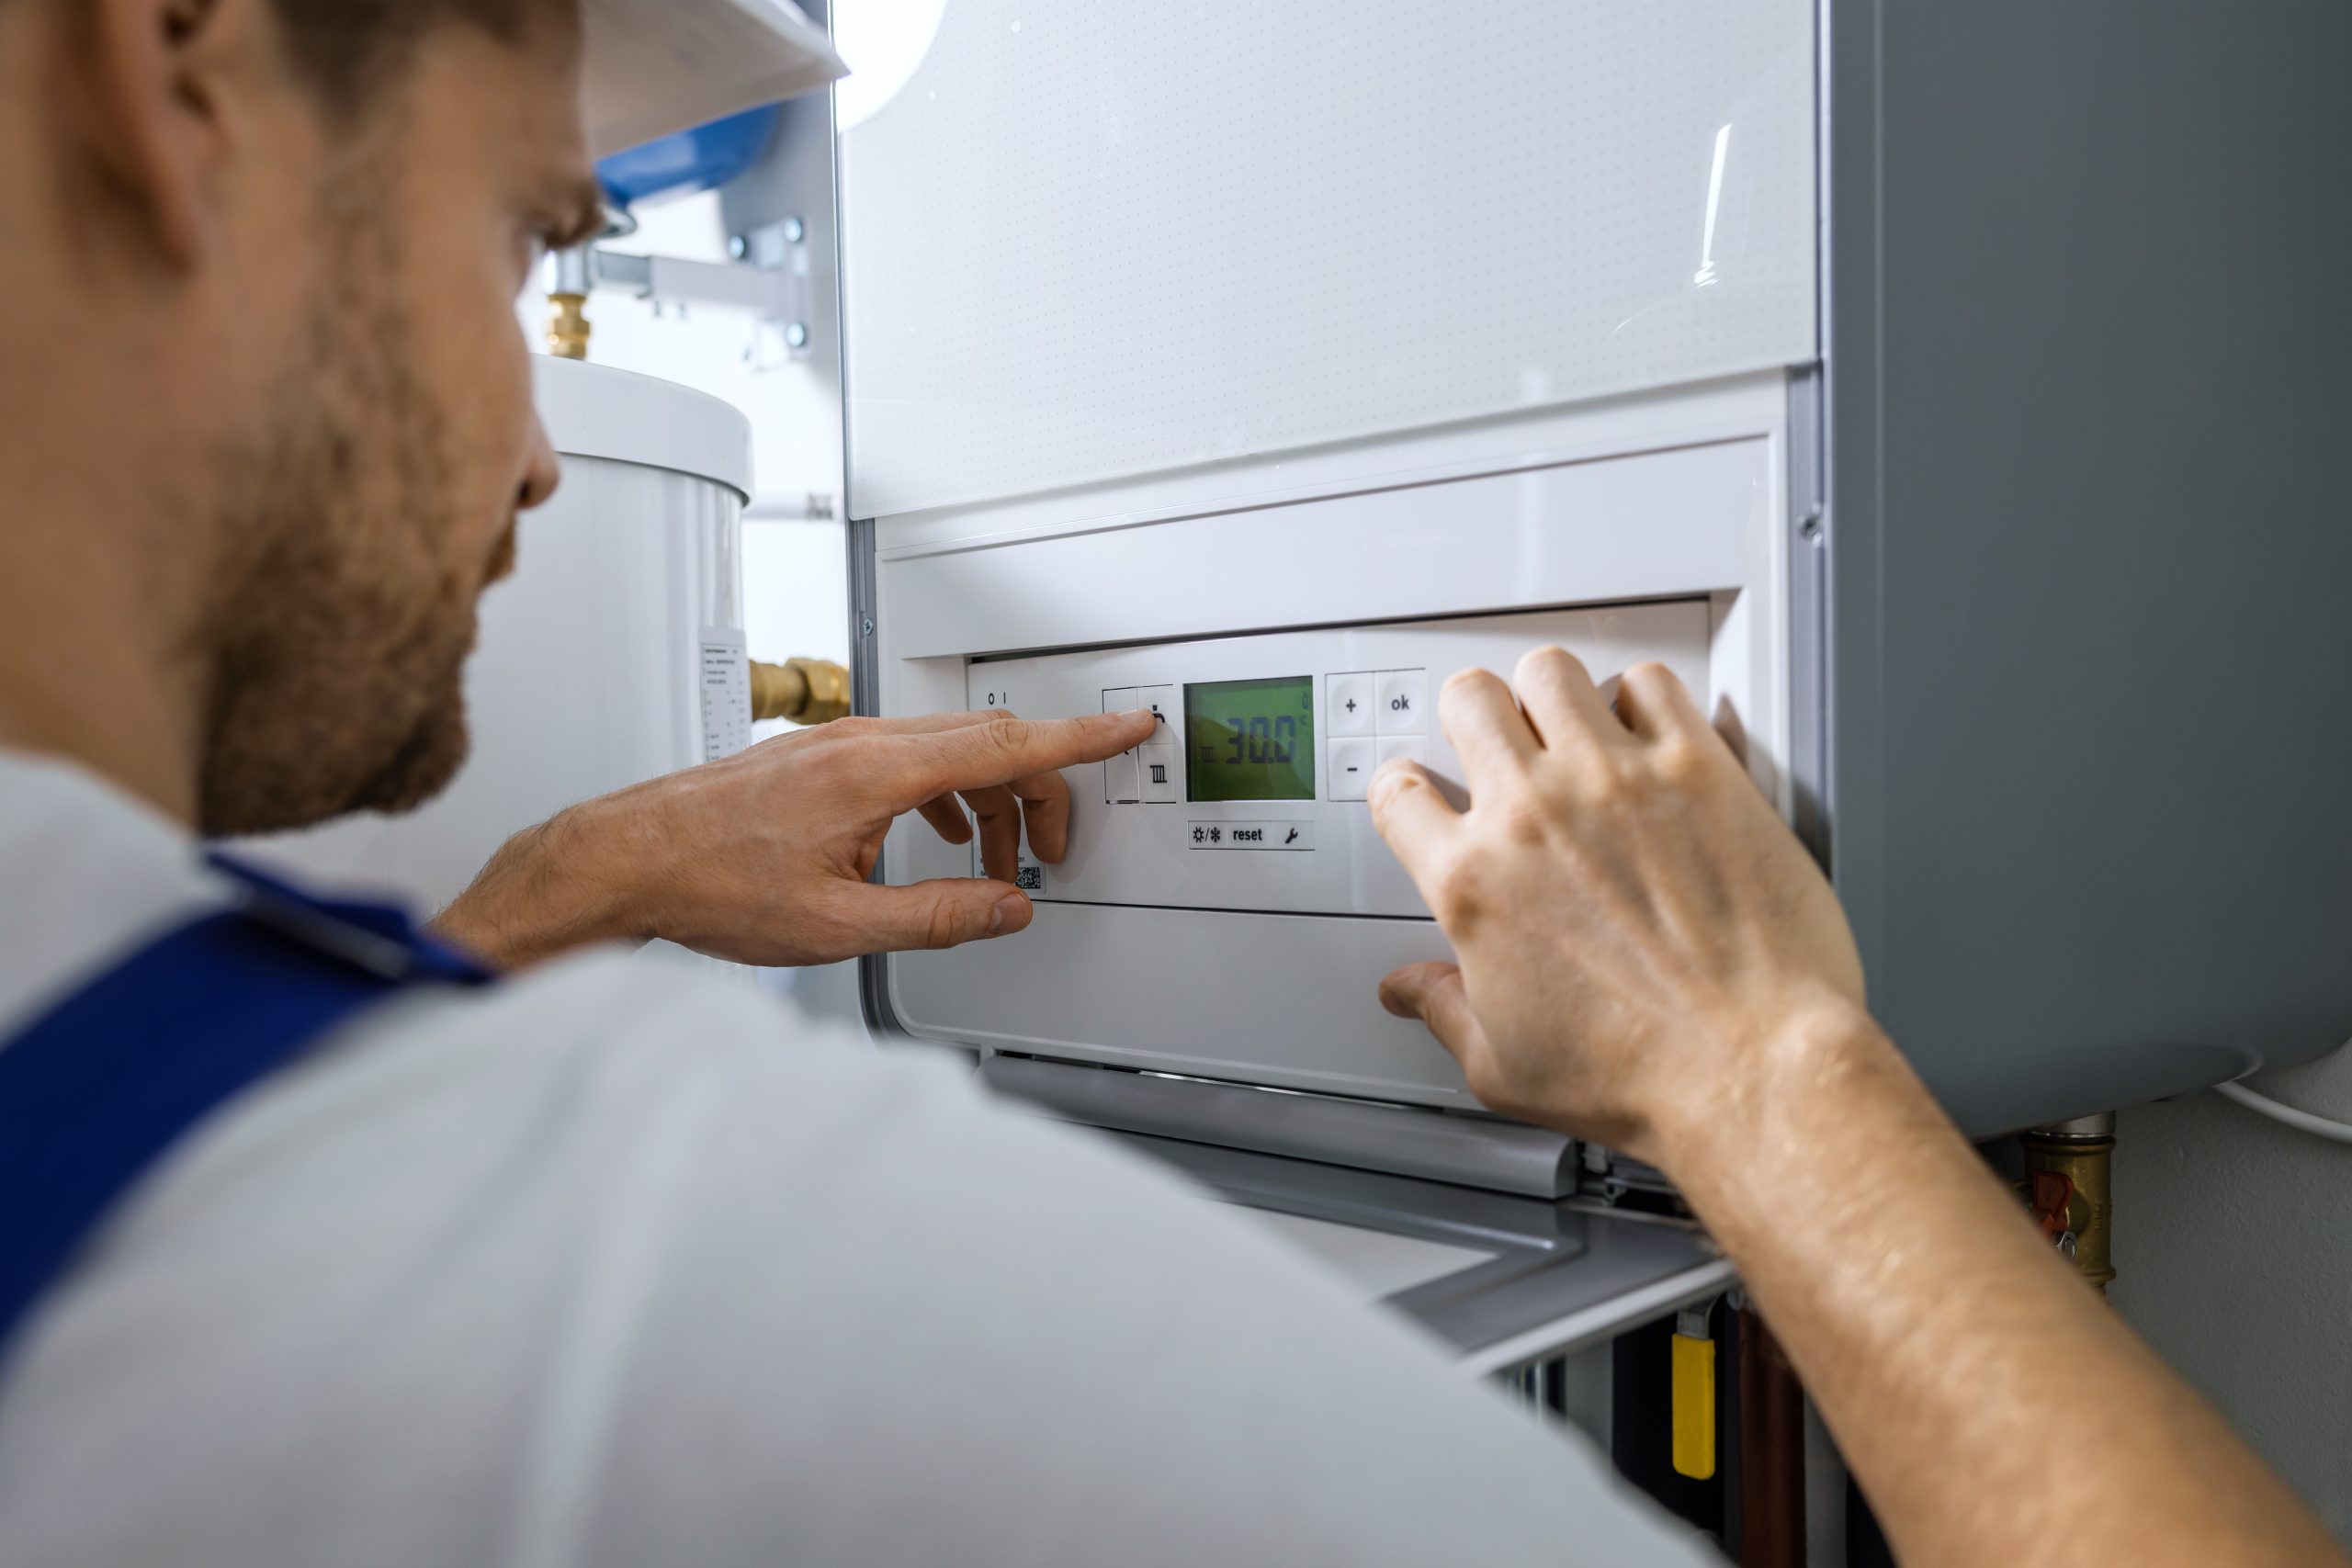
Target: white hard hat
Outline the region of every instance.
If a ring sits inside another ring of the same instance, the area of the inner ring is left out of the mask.
[[[824,86],[847,73],[826,35],[789,0],[582,0],[584,32],[583,108],[591,154],[599,158],[718,118]]]

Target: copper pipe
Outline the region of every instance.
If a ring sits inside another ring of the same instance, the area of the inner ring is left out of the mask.
[[[838,662],[797,657],[777,664],[751,660],[750,674],[753,720],[784,719],[805,725],[822,724],[848,715],[851,708],[849,671]]]
[[[2108,1112],[2033,1129],[2019,1137],[2026,1168],[2025,1195],[2044,1232],[2093,1288],[2103,1293],[2117,1273],[2111,1259],[2112,1206],[2112,1156],[2116,1142],[2114,1113]]]
[[[1804,1568],[1806,1556],[1804,1393],[1787,1356],[1753,1305],[1741,1308],[1738,1323],[1738,1408],[1739,1568]]]

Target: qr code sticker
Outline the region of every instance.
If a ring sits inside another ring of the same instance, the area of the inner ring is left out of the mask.
[[[1044,871],[1042,865],[1024,864],[1017,866],[1014,880],[1015,886],[1025,892],[1042,892],[1044,886]]]

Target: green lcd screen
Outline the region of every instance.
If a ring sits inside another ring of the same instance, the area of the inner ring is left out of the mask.
[[[1190,800],[1200,802],[1315,799],[1315,743],[1312,676],[1187,684],[1184,697]]]

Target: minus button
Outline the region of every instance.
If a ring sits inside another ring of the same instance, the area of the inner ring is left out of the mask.
[[[1367,798],[1368,786],[1376,765],[1374,743],[1371,738],[1339,738],[1328,741],[1329,798],[1335,801],[1361,801]]]

